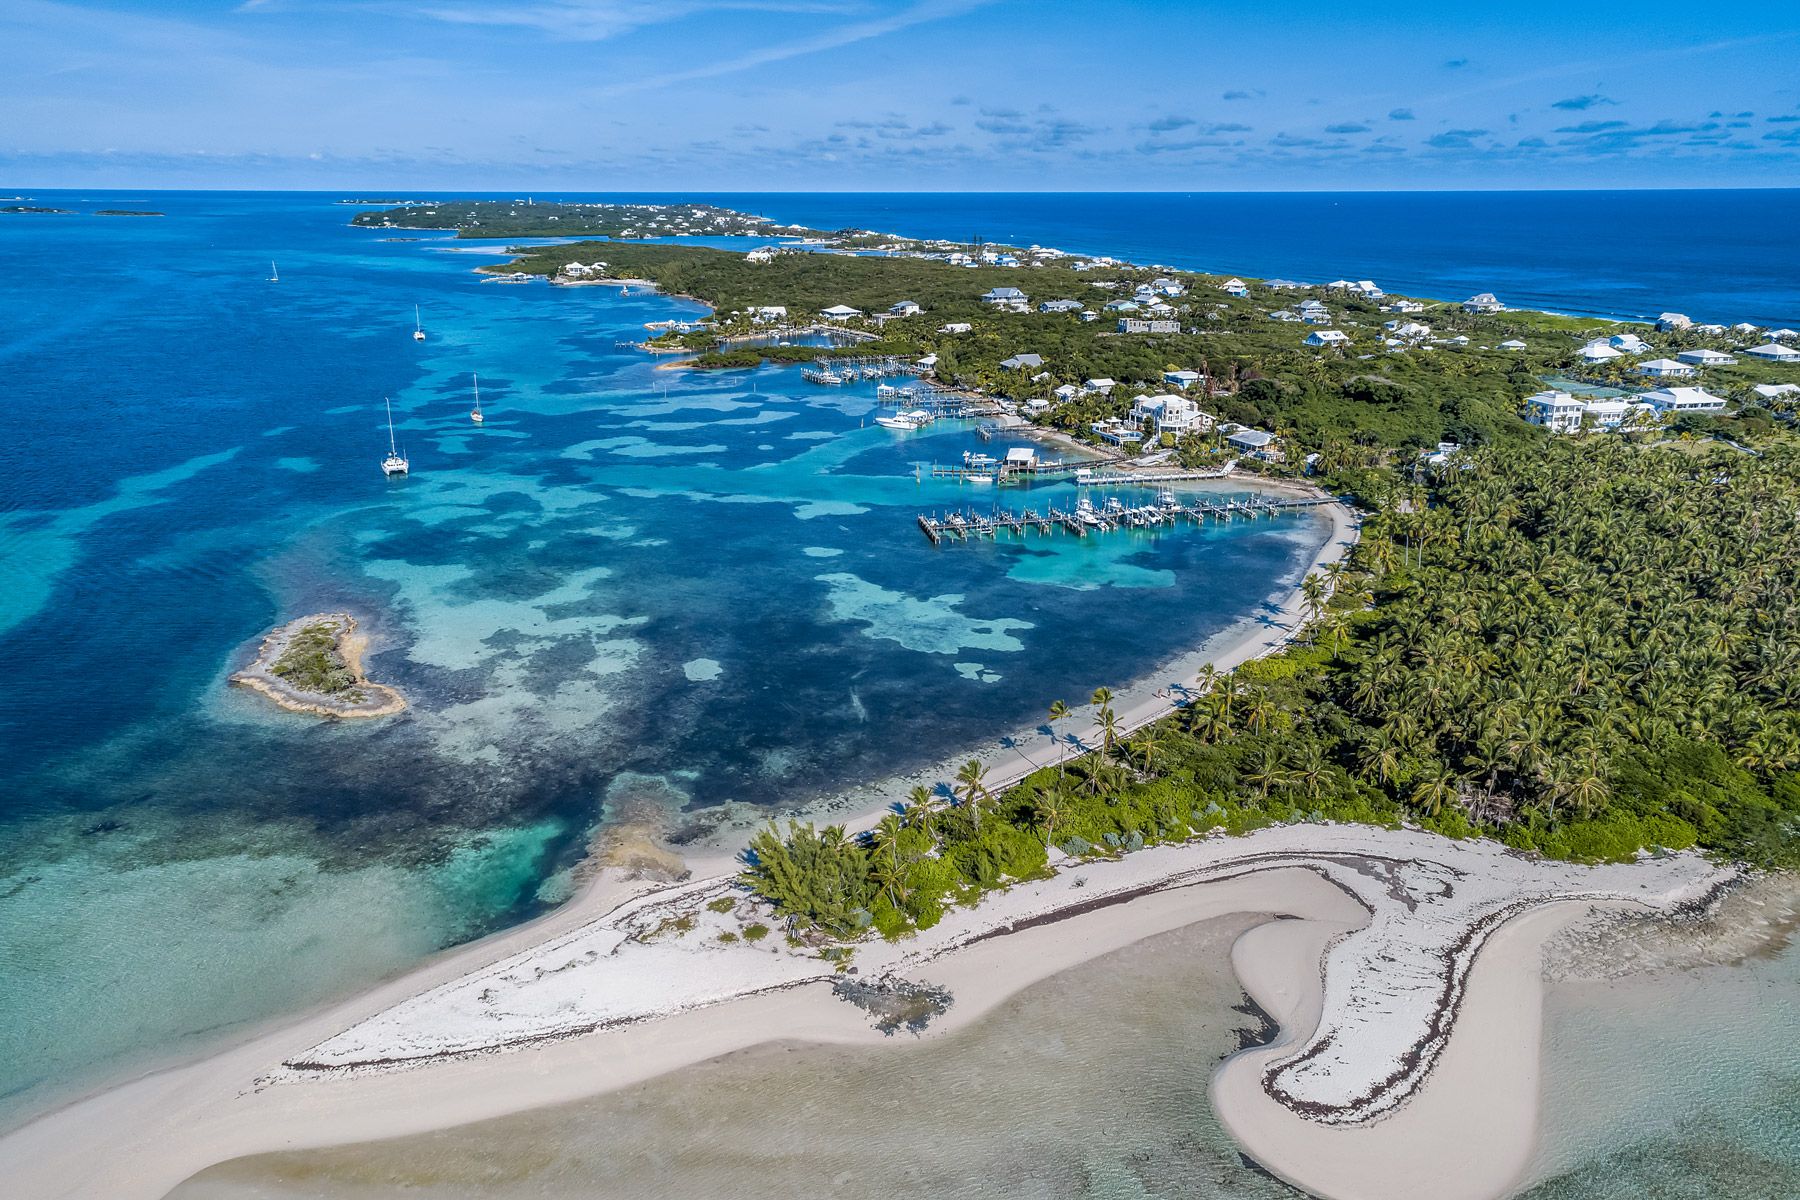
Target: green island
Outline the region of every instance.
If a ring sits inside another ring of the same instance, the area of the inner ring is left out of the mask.
[[[566,283],[634,279],[709,304],[712,316],[645,342],[701,370],[875,355],[926,359],[933,382],[987,398],[1000,412],[1118,451],[1161,449],[1190,466],[1234,458],[1240,469],[1309,478],[1365,510],[1361,537],[1349,557],[1303,581],[1310,623],[1288,649],[1222,676],[1206,671],[1177,713],[1129,735],[1118,731],[1109,690],[1095,692],[1103,744],[995,794],[971,761],[949,795],[921,789],[867,835],[797,823],[756,834],[743,878],[801,933],[829,939],[905,935],[989,890],[1044,873],[1052,850],[1079,858],[1290,821],[1409,822],[1455,838],[1482,836],[1561,860],[1619,861],[1647,851],[1699,848],[1760,867],[1800,867],[1800,443],[1793,426],[1800,365],[1743,353],[1764,331],[1696,325],[1672,314],[1654,330],[1640,323],[1512,310],[1485,296],[1458,303],[1389,296],[1361,284],[1306,286],[1012,251],[899,242],[871,255],[769,246],[750,254],[690,245],[595,242],[520,249],[504,270]],[[1539,396],[1574,395],[1634,404],[1634,419],[1556,427],[1533,406]],[[1179,390],[1206,418],[1171,430],[1144,408],[1145,393]],[[1658,384],[1703,389],[1705,411],[1635,401]],[[1242,425],[1270,432],[1274,453],[1234,454],[1221,435]],[[1592,360],[1593,346],[1628,334],[1638,347],[1624,362]],[[1680,353],[1714,352],[1668,379],[1633,370],[1654,355],[1665,377]],[[770,344],[825,329],[841,331],[830,346]]]
[[[114,217],[162,217],[167,214],[159,211],[145,210],[111,209],[95,210],[94,215]]]
[[[776,227],[768,219],[706,204],[640,204],[516,201],[423,202],[357,214],[351,221],[355,226],[388,229],[454,229],[459,238],[488,238],[594,236],[620,239],[678,236],[777,236],[794,236],[813,232],[792,226]]]
[[[279,627],[264,639],[255,662],[231,676],[231,683],[257,691],[287,710],[324,716],[352,718],[386,716],[403,710],[406,702],[394,688],[368,681],[360,668],[365,640],[356,635],[357,620],[346,613],[304,616]]]
[[[1454,838],[1480,836],[1559,859],[1618,862],[1645,850],[1699,847],[1761,867],[1800,867],[1800,577],[1800,452],[1785,444],[1756,455],[1716,446],[1696,452],[1594,438],[1475,450],[1459,468],[1369,491],[1374,511],[1347,563],[1304,581],[1311,623],[1297,645],[1224,676],[1204,671],[1184,709],[1128,737],[1114,734],[1110,693],[1097,692],[1103,745],[994,796],[975,761],[962,768],[953,799],[920,788],[865,839],[797,823],[757,834],[744,881],[802,930],[836,939],[930,927],[951,906],[1045,871],[1049,846],[1074,857],[1106,856],[1219,830],[1232,834],[1290,821],[1410,822]],[[1052,727],[1069,715],[1060,702],[1048,712]]]
[[[69,214],[73,210],[51,207],[15,204],[15,205],[0,206],[0,214]]]

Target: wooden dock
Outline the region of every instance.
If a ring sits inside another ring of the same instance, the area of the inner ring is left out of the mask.
[[[1252,498],[1184,503],[1165,501],[1139,506],[1127,506],[1115,498],[1098,507],[1084,501],[1069,510],[1052,506],[1044,512],[996,508],[988,513],[968,509],[916,516],[918,525],[932,545],[1012,534],[1067,532],[1078,537],[1124,529],[1147,530],[1191,522],[1273,519],[1300,510],[1337,502],[1332,498]]]

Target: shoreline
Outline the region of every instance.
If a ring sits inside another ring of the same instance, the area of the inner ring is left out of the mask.
[[[341,613],[313,614],[292,619],[265,635],[251,664],[229,676],[229,683],[261,694],[285,711],[337,719],[370,719],[398,714],[409,706],[399,691],[391,686],[369,681],[364,674],[361,660],[367,649],[367,638],[355,635],[358,623],[353,614]],[[334,625],[336,652],[355,679],[354,688],[364,693],[364,699],[356,700],[301,689],[275,673],[274,668],[297,635],[307,628],[320,625]]]
[[[955,1004],[923,1034],[930,1038],[968,1026],[1031,983],[1150,936],[1235,912],[1269,916],[1232,956],[1246,987],[1282,1024],[1286,1037],[1221,1067],[1222,1121],[1238,1113],[1235,1086],[1285,1115],[1281,1129],[1232,1128],[1245,1149],[1279,1175],[1303,1172],[1322,1143],[1368,1147],[1406,1137],[1413,1117],[1458,1096],[1486,1104],[1493,1081],[1469,1077],[1457,1047],[1495,1043],[1481,1016],[1495,995],[1508,1013],[1517,1007],[1495,980],[1539,986],[1507,949],[1543,915],[1605,902],[1670,913],[1701,903],[1732,874],[1690,855],[1594,869],[1528,860],[1489,843],[1458,843],[1420,832],[1349,826],[1293,825],[1148,849],[1112,860],[1062,861],[1050,878],[1018,884],[907,942],[858,946],[863,979],[903,978],[949,988]],[[773,1042],[888,1045],[863,1012],[831,995],[832,964],[795,950],[726,946],[709,937],[709,896],[736,893],[729,877],[642,889],[605,872],[584,899],[609,911],[583,921],[559,911],[537,925],[453,952],[427,967],[200,1063],[144,1077],[46,1116],[0,1139],[0,1166],[22,1197],[156,1197],[210,1164],[267,1150],[312,1148],[437,1129],[609,1091],[749,1046]],[[1355,1096],[1397,1062],[1434,1044],[1397,1113],[1364,1124]],[[1337,1175],[1320,1194],[1336,1198],[1442,1195],[1446,1192],[1375,1190],[1392,1157],[1364,1154],[1365,1178]],[[1272,1097],[1271,1078],[1341,1113],[1337,1125],[1297,1115]],[[1510,1046],[1494,1061],[1535,1088],[1535,1060]],[[1493,1197],[1511,1180],[1490,1169],[1462,1195]],[[1491,947],[1456,953],[1468,931],[1497,921]],[[664,936],[670,913],[692,908],[702,919],[693,931]],[[1452,1037],[1438,1002],[1447,991],[1465,997]],[[1531,1149],[1514,1138],[1490,1158],[1507,1162]],[[1535,1129],[1536,1099],[1506,1129]]]

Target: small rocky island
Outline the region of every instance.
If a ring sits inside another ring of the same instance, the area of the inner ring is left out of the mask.
[[[395,714],[406,708],[406,701],[395,688],[367,681],[360,667],[367,639],[356,635],[357,620],[347,613],[302,616],[277,628],[265,638],[254,663],[231,676],[231,683],[258,691],[286,710],[337,718],[371,718]]]

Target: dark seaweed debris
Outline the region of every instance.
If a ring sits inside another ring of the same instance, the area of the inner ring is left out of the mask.
[[[861,1008],[876,1018],[874,1027],[889,1037],[902,1028],[916,1035],[924,1030],[932,1019],[945,1013],[954,1001],[951,992],[939,986],[894,978],[868,980],[840,977],[834,981],[834,992],[840,998]]]

